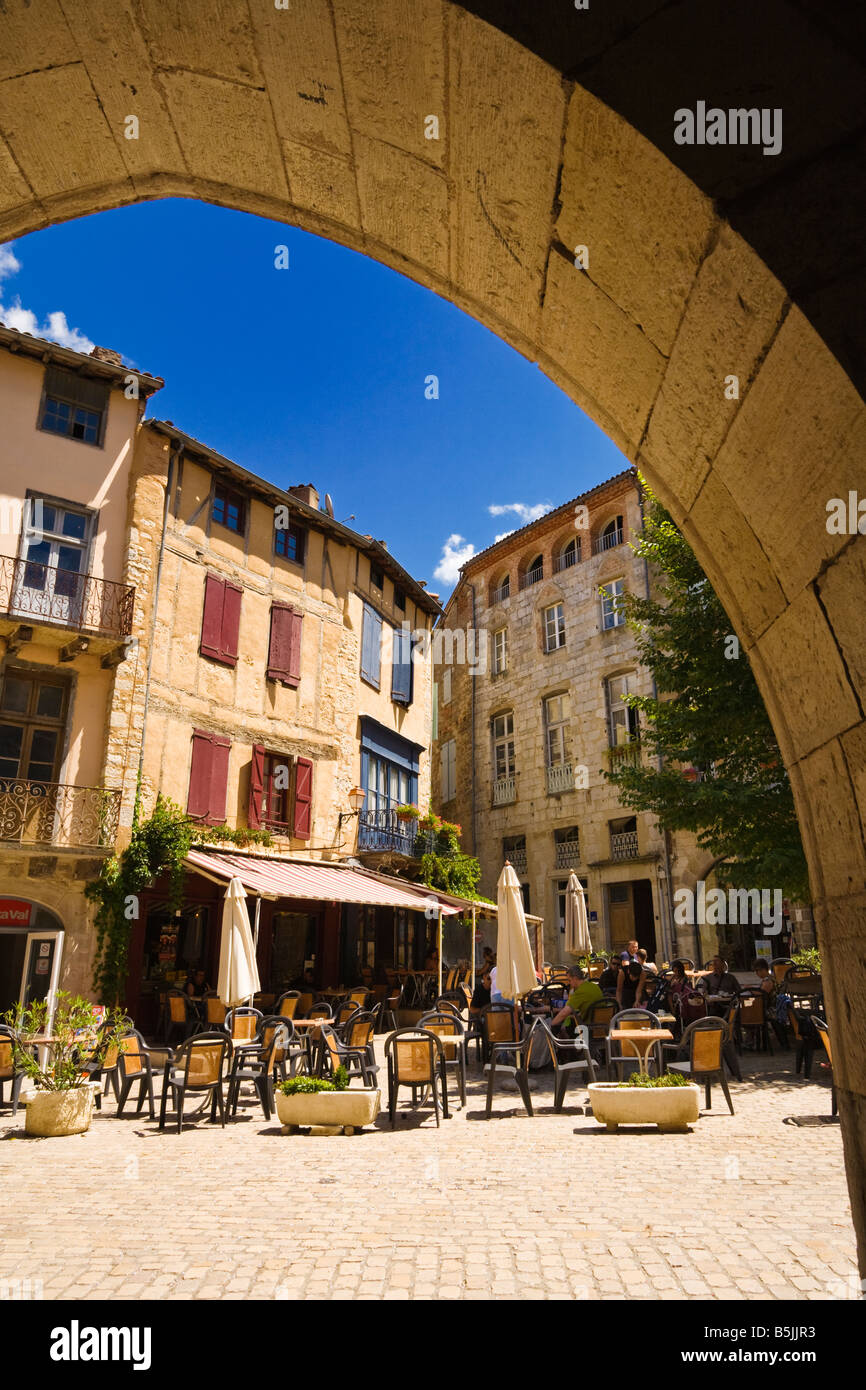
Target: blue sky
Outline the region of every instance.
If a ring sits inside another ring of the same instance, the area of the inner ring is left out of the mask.
[[[0,320],[88,350],[92,342],[115,348],[128,361],[167,380],[147,412],[167,419],[249,469],[283,486],[310,481],[333,497],[336,517],[386,541],[397,559],[444,597],[452,588],[459,558],[627,466],[623,456],[599,429],[536,368],[474,320],[424,288],[363,256],[294,228],[192,201],[168,200],[124,208],[49,228],[0,249]],[[276,270],[274,248],[288,246],[289,269]],[[425,399],[425,378],[439,378],[439,399]]]

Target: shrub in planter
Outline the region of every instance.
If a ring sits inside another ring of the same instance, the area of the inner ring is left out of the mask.
[[[638,1087],[649,1088],[682,1087],[690,1084],[686,1076],[680,1072],[673,1072],[655,1076],[635,1072],[623,1082],[618,1083],[618,1089]]]
[[[348,1089],[348,1074],[345,1066],[339,1066],[334,1073],[333,1079],[317,1078],[302,1075],[289,1078],[281,1083],[275,1090],[285,1095],[306,1095],[327,1092],[344,1091]]]
[[[420,819],[420,811],[416,806],[410,805],[399,805],[396,809],[396,814],[399,819],[406,822],[417,821]]]

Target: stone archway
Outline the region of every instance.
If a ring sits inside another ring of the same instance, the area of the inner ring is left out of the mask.
[[[749,653],[792,777],[810,868],[826,971],[849,1180],[862,1257],[866,1260],[866,650],[863,615],[866,536],[827,532],[826,504],[862,486],[866,411],[849,375],[861,360],[859,339],[846,323],[857,256],[812,218],[803,230],[790,210],[813,209],[824,163],[830,191],[856,157],[857,139],[845,134],[838,101],[850,100],[854,133],[862,117],[843,34],[820,30],[820,6],[769,0],[766,9],[784,35],[786,21],[834,52],[838,71],[825,74],[827,122],[817,101],[815,134],[802,126],[772,224],[773,194],[742,159],[716,180],[675,152],[640,114],[627,75],[639,72],[641,48],[658,58],[660,29],[683,7],[649,0],[590,17],[585,40],[562,31],[564,5],[547,33],[506,0],[463,6],[444,0],[295,0],[284,10],[268,0],[121,0],[7,0],[0,19],[0,237],[11,238],[67,218],[164,195],[196,197],[302,226],[374,257],[453,301],[539,365],[637,462],[686,532]],[[825,294],[809,297],[803,265],[781,255],[778,278],[766,264],[790,223],[799,246],[815,227],[826,233],[821,252],[841,271]],[[736,24],[741,4],[708,5]],[[561,31],[565,65],[547,49]],[[586,247],[585,269],[574,266],[577,246]],[[833,203],[833,228],[850,226]],[[772,71],[760,75],[775,105]],[[755,202],[768,211],[763,221],[748,214]]]

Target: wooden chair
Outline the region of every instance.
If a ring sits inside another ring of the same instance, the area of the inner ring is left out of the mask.
[[[388,1070],[388,1093],[389,1115],[392,1129],[395,1123],[398,1094],[400,1086],[409,1086],[412,1090],[412,1104],[417,1107],[419,1091],[426,1096],[427,1089],[431,1090],[437,1129],[440,1124],[439,1086],[442,1090],[442,1110],[444,1117],[448,1118],[444,1049],[438,1037],[430,1032],[412,1027],[397,1030],[389,1035],[384,1044]]]
[[[706,1109],[711,1109],[711,1089],[714,1082],[719,1081],[732,1115],[734,1110],[725,1075],[724,1045],[728,1031],[726,1022],[717,1016],[696,1021],[688,1027],[678,1045],[666,1045],[664,1052],[680,1057],[687,1052],[688,1060],[667,1060],[665,1069],[669,1072],[680,1072],[699,1085],[704,1085]]]
[[[811,1015],[811,1021],[824,1048],[831,1070],[833,1065],[831,1037],[826,1021],[815,1015]],[[838,1112],[835,1080],[831,1078],[832,1082],[831,1091],[831,1115],[836,1116]]]
[[[223,1128],[225,1124],[225,1110],[223,1089],[227,1064],[232,1056],[232,1044],[228,1033],[215,1031],[201,1034],[185,1041],[175,1053],[170,1049],[164,1070],[159,1122],[159,1130],[165,1129],[166,1110],[170,1098],[175,1109],[177,1133],[181,1133],[183,1117],[183,1105],[187,1092],[211,1094],[211,1123],[215,1122],[218,1110]]]

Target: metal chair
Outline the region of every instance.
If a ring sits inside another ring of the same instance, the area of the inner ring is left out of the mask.
[[[629,1008],[613,1015],[605,1042],[606,1079],[611,1080],[611,1070],[627,1066],[640,1068],[640,1059],[638,1053],[639,1042],[635,1042],[634,1047],[625,1051],[626,1045],[622,1040],[616,1040],[618,1051],[613,1050],[610,1031],[624,1029],[638,1033],[650,1029],[658,1029],[660,1025],[656,1014],[640,1008]],[[647,1072],[654,1065],[658,1073],[661,1063],[661,1055],[658,1042],[653,1042],[645,1049],[648,1054],[646,1060]]]
[[[665,1052],[675,1052],[680,1057],[687,1052],[688,1060],[667,1060],[666,1067],[667,1072],[679,1072],[687,1076],[698,1085],[704,1085],[706,1109],[711,1109],[711,1090],[713,1082],[718,1081],[721,1086],[731,1114],[735,1112],[725,1076],[724,1044],[728,1034],[727,1023],[717,1016],[695,1021],[688,1027],[678,1045],[666,1045]]]
[[[561,1114],[568,1085],[572,1077],[586,1071],[590,1084],[596,1082],[596,1072],[590,1049],[590,1035],[588,1026],[584,1024],[576,1026],[573,1039],[565,1040],[556,1037],[545,1019],[539,1018],[534,1026],[539,1030],[549,1049],[555,1077],[555,1093],[554,1110]]]
[[[388,1071],[388,1104],[391,1127],[394,1128],[399,1088],[408,1085],[412,1090],[412,1104],[417,1107],[419,1091],[426,1097],[427,1089],[431,1089],[437,1128],[440,1124],[439,1086],[442,1088],[442,1114],[448,1119],[447,1094],[444,1049],[439,1039],[434,1033],[413,1027],[396,1030],[388,1036],[384,1045]]]
[[[811,1015],[811,1021],[824,1048],[832,1071],[833,1062],[830,1032],[825,1020],[815,1015]],[[838,1112],[835,1080],[831,1078],[831,1115],[836,1116]]]
[[[117,1115],[121,1116],[132,1088],[137,1082],[139,1086],[136,1114],[140,1112],[146,1098],[148,1102],[150,1120],[155,1119],[155,1107],[152,1066],[150,1052],[141,1033],[136,1030],[131,1030],[120,1039],[117,1069],[119,1088],[117,1099]]]
[[[213,1031],[186,1040],[175,1053],[170,1049],[164,1070],[159,1122],[160,1131],[164,1129],[168,1102],[171,1097],[176,1114],[177,1132],[181,1133],[183,1117],[183,1103],[188,1092],[211,1094],[211,1122],[215,1123],[217,1110],[225,1127],[225,1109],[223,1093],[226,1067],[232,1056],[232,1042],[227,1033]]]

